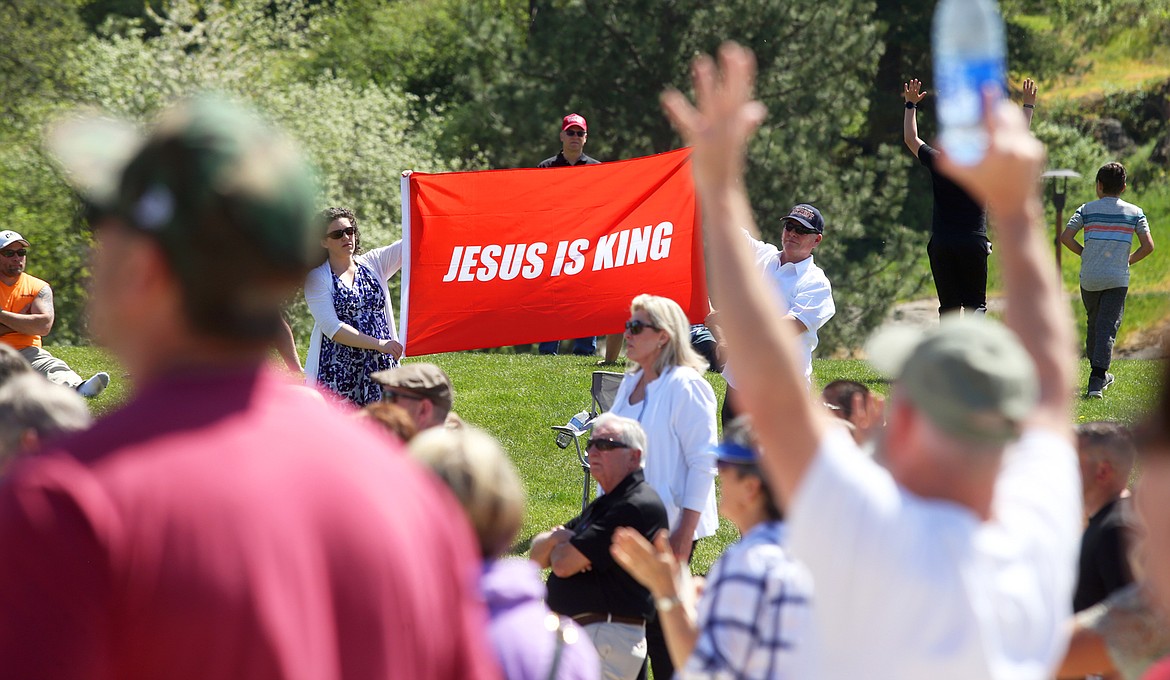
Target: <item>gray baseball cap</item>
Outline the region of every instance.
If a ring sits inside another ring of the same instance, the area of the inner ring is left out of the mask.
[[[960,318],[944,318],[938,327],[925,332],[903,327],[880,329],[866,345],[869,362],[881,373],[897,381],[911,403],[937,427],[958,439],[987,444],[1004,444],[1019,436],[1022,423],[1032,412],[1039,395],[1035,364],[1014,333],[999,323],[980,316],[967,316]]]
[[[410,363],[391,369],[380,371],[370,374],[371,378],[383,386],[403,390],[428,398],[437,405],[450,409],[453,404],[453,391],[449,377],[441,368],[431,363]]]

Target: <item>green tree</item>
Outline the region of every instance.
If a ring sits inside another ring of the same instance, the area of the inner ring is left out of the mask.
[[[170,0],[157,12],[146,6],[146,19],[120,19],[106,23],[99,33],[79,42],[70,66],[79,83],[72,93],[32,118],[45,119],[79,103],[146,125],[159,111],[185,95],[212,88],[250,103],[296,139],[319,170],[321,185],[320,205],[351,205],[361,217],[366,245],[387,244],[400,235],[400,171],[407,169],[438,171],[451,167],[435,154],[434,129],[442,119],[436,115],[417,125],[409,122],[413,98],[391,86],[357,85],[328,73],[304,74],[297,69],[304,57],[312,8],[300,2],[284,3],[278,12],[265,0],[206,1]],[[19,136],[9,136],[0,161],[0,205],[7,208],[11,224],[36,243],[36,272],[52,282],[57,294],[58,322],[53,341],[77,341],[80,337],[86,239],[72,196],[39,146],[39,128],[30,123]],[[304,314],[296,319],[298,327],[307,330]]]
[[[832,231],[817,258],[833,278],[841,314],[825,332],[826,345],[853,343],[884,314],[890,302],[918,285],[917,250],[906,245],[915,236],[897,224],[905,189],[905,161],[888,145],[866,143],[863,136],[876,62],[882,53],[872,0],[819,1],[744,0],[710,3],[699,0],[405,0],[387,3],[347,0],[337,3],[338,13],[316,23],[312,63],[361,82],[397,83],[415,95],[424,112],[442,113],[439,153],[469,167],[529,167],[558,150],[559,118],[571,110],[584,114],[590,123],[590,154],[604,161],[668,151],[680,143],[660,110],[658,96],[666,87],[687,88],[691,61],[698,52],[711,52],[725,38],[752,46],[760,65],[759,92],[771,113],[750,153],[751,192],[766,233],[775,240],[779,218],[796,202],[812,201],[824,210]],[[415,69],[419,55],[428,63]]]

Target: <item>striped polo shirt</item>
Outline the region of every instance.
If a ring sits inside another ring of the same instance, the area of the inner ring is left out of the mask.
[[[1107,196],[1083,205],[1077,209],[1067,224],[1067,228],[1083,232],[1084,247],[1080,275],[1081,289],[1096,291],[1129,286],[1129,258],[1132,248],[1134,234],[1149,233],[1149,226],[1141,208],[1113,196]]]

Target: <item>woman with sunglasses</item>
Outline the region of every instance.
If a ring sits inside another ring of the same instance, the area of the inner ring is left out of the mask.
[[[323,234],[321,244],[326,254],[325,262],[310,272],[305,284],[305,297],[314,322],[305,368],[308,385],[318,383],[343,400],[360,407],[381,399],[381,386],[369,377],[372,373],[395,367],[404,350],[398,339],[387,281],[402,267],[401,241],[362,254],[356,216],[349,208],[329,208],[321,212],[320,221]]]
[[[718,526],[715,490],[716,398],[713,390],[703,377],[708,363],[690,345],[690,325],[680,305],[668,298],[644,294],[634,298],[624,336],[626,351],[631,367],[619,387],[610,412],[638,420],[647,434],[648,448],[645,454],[645,480],[659,495],[667,511],[670,528],[669,542],[673,553],[682,562],[689,561],[695,540],[714,534]],[[673,677],[673,669],[659,626],[654,622],[647,629],[647,640],[655,677]]]

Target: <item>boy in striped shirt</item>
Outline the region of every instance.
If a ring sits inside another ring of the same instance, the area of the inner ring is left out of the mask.
[[[1154,244],[1146,218],[1141,208],[1119,198],[1126,188],[1126,172],[1123,164],[1112,162],[1101,167],[1096,176],[1097,200],[1084,204],[1075,211],[1059,240],[1074,253],[1082,257],[1080,276],[1081,295],[1087,314],[1086,355],[1092,367],[1085,396],[1091,398],[1102,398],[1104,390],[1114,382],[1114,375],[1108,372],[1114,343],[1122,320],[1129,281],[1129,267],[1154,252]],[[1076,240],[1076,233],[1084,229],[1084,246]],[[1131,253],[1134,234],[1138,236],[1139,248]]]

